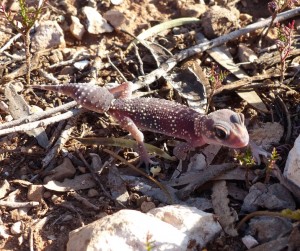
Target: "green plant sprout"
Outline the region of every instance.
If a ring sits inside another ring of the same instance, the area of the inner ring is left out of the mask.
[[[246,168],[246,173],[245,177],[246,183],[249,187],[249,179],[248,177],[249,173],[249,169],[255,165],[255,161],[252,155],[251,149],[250,148],[246,148],[248,149],[244,152],[242,153],[236,153],[235,156],[236,160],[238,160],[240,165]]]
[[[287,68],[286,64],[286,60],[293,48],[294,38],[294,27],[295,21],[293,20],[292,22],[287,25],[289,26],[281,25],[277,24],[278,34],[278,38],[275,43],[280,56],[281,74],[280,80],[280,84],[283,84],[284,76],[285,73]]]
[[[272,16],[272,19],[266,31],[262,34],[262,38],[264,38],[266,36],[273,25],[276,18],[278,14],[279,13],[283,11],[287,8],[293,8],[297,3],[298,5],[299,0],[274,0],[268,3],[268,9]]]
[[[152,235],[150,234],[147,235],[146,246],[146,251],[152,251],[153,249],[154,247],[155,249],[155,243],[154,245],[155,241],[151,241]]]
[[[281,157],[280,156],[277,151],[275,147],[274,147],[271,154],[270,158],[268,158],[267,163],[266,172],[265,183],[268,183],[270,178],[271,173],[273,170],[277,160]]]
[[[211,84],[211,90],[212,90],[208,98],[208,102],[207,109],[208,110],[210,104],[213,96],[216,90],[222,86],[222,83],[229,73],[230,72],[219,70],[219,69],[217,65],[213,64],[208,75],[209,80]],[[206,112],[208,112],[207,110]]]
[[[20,9],[18,13],[14,14],[3,6],[0,7],[0,14],[3,14],[8,21],[22,36],[25,45],[26,67],[27,65],[26,81],[27,85],[30,85],[31,59],[30,46],[30,31],[36,21],[39,20],[41,12],[42,12],[43,6],[46,0],[39,1],[38,3],[33,6],[28,6],[25,0],[18,0]]]

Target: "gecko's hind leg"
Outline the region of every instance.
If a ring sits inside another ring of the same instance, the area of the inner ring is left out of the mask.
[[[113,94],[115,98],[122,99],[130,99],[132,96],[133,89],[133,85],[132,82],[124,82],[122,84],[112,88],[108,89],[109,92]]]

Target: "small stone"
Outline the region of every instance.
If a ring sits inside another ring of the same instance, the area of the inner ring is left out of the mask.
[[[82,10],[83,14],[86,16],[87,20],[86,26],[87,30],[90,34],[95,34],[95,35],[107,32],[111,32],[114,30],[113,29],[102,16],[97,10],[91,7],[87,6],[84,6]]]
[[[45,199],[49,199],[52,195],[53,194],[49,191],[46,191],[43,195],[43,196]]]
[[[123,24],[126,19],[124,14],[119,11],[115,10],[108,10],[103,16],[114,28],[118,28]]]
[[[99,196],[99,192],[95,189],[91,188],[93,189],[89,189],[88,192],[88,197],[90,197],[90,198]]]
[[[33,114],[39,113],[45,111],[43,109],[38,106],[35,105],[31,105],[30,108],[30,113]]]
[[[155,203],[151,202],[144,201],[141,205],[141,211],[145,213],[149,212],[150,210],[156,208],[156,207]]]
[[[123,0],[111,0],[111,3],[114,5],[119,5],[123,3]]]
[[[63,163],[55,168],[53,170],[53,174],[46,176],[44,180],[44,183],[46,183],[51,180],[54,180],[61,181],[66,178],[72,178],[74,175],[76,171],[76,170],[73,165],[69,158],[64,158]]]
[[[204,13],[201,19],[203,29],[205,34],[207,38],[215,38],[221,36],[230,32],[238,28],[238,17],[234,14],[238,13],[236,9],[229,9],[215,5],[211,7],[210,7],[207,12]]]
[[[68,75],[72,76],[75,72],[77,70],[72,66],[66,66],[60,71],[60,75]]]
[[[5,179],[2,181],[0,181],[1,185],[0,183],[0,199],[1,199],[7,195],[7,194],[11,189],[9,182]]]
[[[83,61],[79,61],[74,63],[74,67],[79,70],[83,70],[84,69],[89,65],[90,61],[88,60],[81,60]]]
[[[0,237],[2,237],[4,239],[8,239],[10,236],[7,231],[4,225],[1,224],[0,227]]]
[[[63,55],[61,51],[61,50],[56,49],[55,51],[54,49],[49,57],[49,60],[51,64],[53,64],[63,61]]]
[[[33,51],[40,51],[44,49],[59,47],[57,46],[65,47],[66,43],[65,43],[63,31],[56,21],[44,21],[36,28],[36,32],[32,38],[31,47]]]
[[[300,188],[300,135],[299,135],[294,144],[294,147],[290,150],[286,163],[284,171],[284,176],[293,183]]]
[[[27,196],[28,200],[33,201],[41,202],[40,201],[42,200],[44,191],[44,187],[41,185],[30,185],[28,191]]]
[[[15,223],[11,226],[10,230],[13,235],[17,235],[21,233],[22,233],[22,223],[23,222],[19,221]]]
[[[84,27],[80,22],[79,18],[78,18],[75,16],[71,16],[72,24],[70,26],[70,31],[75,38],[80,41],[81,39],[82,41],[82,38],[85,32],[85,28]]]
[[[247,70],[252,70],[256,67],[252,64],[255,60],[259,59],[258,58],[254,51],[248,47],[244,44],[239,44],[238,49],[238,57],[240,61],[240,62],[245,63],[249,63],[247,64],[242,64],[242,67]]]
[[[242,240],[242,241],[247,248],[248,249],[250,249],[255,246],[259,244],[256,239],[252,236],[251,235],[247,235],[243,237]]]
[[[5,116],[5,121],[8,122],[12,121],[13,119],[14,118],[10,115],[6,115],[8,116]]]

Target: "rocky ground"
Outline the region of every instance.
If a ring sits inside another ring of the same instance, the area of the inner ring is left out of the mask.
[[[124,0],[82,1],[76,0],[46,1],[30,33],[31,72],[28,76],[24,24],[15,22],[20,20],[20,2],[2,0],[0,18],[0,250],[83,250],[87,240],[94,240],[102,248],[92,250],[289,250],[299,250],[300,230],[299,222],[300,184],[300,99],[298,34],[300,9],[296,1],[271,1],[234,0],[230,1],[158,0]],[[247,148],[238,150],[209,145],[190,152],[183,162],[174,157],[172,151],[178,140],[164,135],[145,132],[145,142],[151,145],[149,151],[155,153],[158,165],[149,170],[158,182],[134,170],[140,161],[128,134],[107,114],[100,114],[82,109],[70,98],[60,94],[30,88],[30,85],[90,82],[102,86],[111,87],[126,81],[133,81],[136,97],[146,96],[171,100],[187,105],[203,114],[226,108],[243,113],[251,141],[265,150],[253,160]],[[266,33],[272,16],[280,18],[280,25],[276,20]],[[35,12],[38,1],[25,1]],[[79,234],[70,232],[86,225]]]

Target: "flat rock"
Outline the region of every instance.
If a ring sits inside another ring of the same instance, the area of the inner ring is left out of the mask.
[[[107,32],[111,32],[114,30],[113,29],[102,16],[97,10],[91,7],[87,6],[86,6],[82,8],[82,13],[85,15],[86,19],[86,27],[87,31],[91,34],[96,34],[94,35],[101,34]]]
[[[117,10],[109,10],[103,15],[106,20],[115,28],[120,28],[123,23],[124,23],[126,19],[124,14]]]
[[[52,170],[52,174],[45,177],[44,182],[45,183],[46,183],[51,180],[61,181],[66,178],[71,178],[75,174],[76,170],[73,165],[69,158],[64,158],[63,163]]]
[[[293,226],[290,220],[288,219],[277,217],[270,217],[264,216],[260,217],[252,218],[249,224],[249,230],[250,234],[256,236],[258,241],[262,243],[274,240],[278,238],[286,236],[286,235],[292,231]]]
[[[260,208],[266,208],[270,210],[278,210],[289,209],[294,210],[296,207],[295,202],[291,194],[285,187],[278,183],[270,185],[267,185],[259,182],[250,187],[249,194],[245,197],[244,202],[241,209],[246,212],[251,212],[256,211]]]
[[[300,135],[299,135],[294,144],[294,146],[289,153],[288,158],[286,162],[285,168],[283,173],[286,178],[292,182],[297,186],[300,188]]]
[[[45,49],[59,47],[65,47],[66,43],[65,43],[63,31],[56,21],[43,21],[36,29],[36,31],[31,41],[31,47],[33,51],[39,51]]]
[[[212,238],[221,231],[221,227],[212,214],[204,212],[193,207],[177,205],[171,205],[153,209],[146,214],[137,211],[124,209],[112,215],[107,216],[84,227],[77,229],[70,233],[67,246],[67,250],[94,250],[108,251],[120,250],[120,246],[124,250],[145,250],[146,245],[150,245],[157,248],[153,250],[169,250],[175,251],[188,250],[194,250],[203,248]]]
[[[149,245],[157,247],[162,251],[177,251],[186,250],[188,244],[188,240],[187,236],[171,225],[160,220],[151,215],[144,214],[137,211],[124,209],[112,215],[107,216],[88,225],[73,231],[69,235],[69,240],[67,244],[67,251],[80,251],[84,250],[95,251],[119,251],[146,250],[146,246]]]

